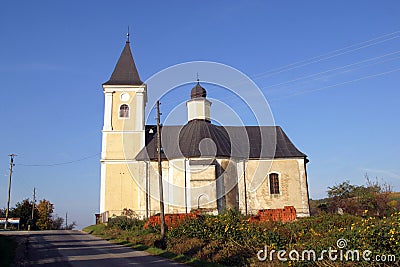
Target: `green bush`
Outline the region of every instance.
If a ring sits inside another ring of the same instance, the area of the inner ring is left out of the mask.
[[[117,228],[122,230],[126,230],[130,231],[137,230],[141,231],[142,230],[145,223],[145,222],[146,221],[133,218],[129,218],[125,216],[120,216],[112,218],[111,218],[108,223],[108,226],[112,228]]]

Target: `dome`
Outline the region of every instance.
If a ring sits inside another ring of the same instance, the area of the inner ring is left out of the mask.
[[[214,125],[209,122],[202,120],[192,120],[182,127],[179,133],[179,148],[183,156],[188,157],[186,158],[193,157],[209,156],[212,157],[231,157],[231,141],[228,133],[225,128]]]
[[[197,98],[206,97],[207,93],[205,89],[200,85],[199,80],[197,80],[197,84],[192,88],[191,93],[191,99]]]

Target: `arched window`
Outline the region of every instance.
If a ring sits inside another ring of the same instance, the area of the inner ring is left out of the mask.
[[[122,118],[128,118],[129,116],[129,106],[126,104],[124,104],[120,106],[119,113],[119,117]]]
[[[270,193],[271,194],[278,194],[280,193],[279,188],[279,175],[276,173],[272,173],[270,174],[269,175]]]

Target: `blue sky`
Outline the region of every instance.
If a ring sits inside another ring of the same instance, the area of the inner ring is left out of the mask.
[[[270,105],[277,125],[281,125],[291,139],[311,159],[308,168],[310,194],[312,198],[324,197],[329,186],[347,179],[356,184],[364,184],[364,173],[388,182],[395,190],[400,191],[399,141],[400,58],[400,3],[396,1],[148,1],[16,1],[3,3],[0,21],[0,58],[1,96],[0,115],[3,121],[0,133],[0,207],[6,207],[9,153],[17,153],[12,189],[12,204],[32,195],[33,187],[37,187],[38,199],[46,198],[55,204],[57,214],[63,216],[68,210],[70,220],[76,220],[80,227],[93,223],[99,204],[101,134],[103,110],[103,96],[101,84],[108,80],[124,45],[127,25],[131,27],[131,45],[142,81],[171,65],[196,60],[215,61],[234,67],[252,78],[263,91]],[[217,90],[210,89],[209,96],[235,106],[235,100]],[[167,111],[173,108],[173,102],[166,101],[161,107]],[[22,165],[49,165],[73,161],[73,163],[53,166],[26,166]],[[158,88],[148,88],[150,94]],[[177,94],[176,99],[185,97]]]

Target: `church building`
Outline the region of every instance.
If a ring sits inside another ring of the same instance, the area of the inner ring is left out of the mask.
[[[227,209],[238,209],[244,214],[254,214],[263,209],[281,209],[288,205],[295,208],[297,217],[305,217],[310,215],[306,165],[308,161],[307,156],[296,148],[280,126],[234,126],[216,125],[212,123],[212,103],[207,97],[207,89],[197,80],[193,85],[192,90],[187,92],[188,99],[186,103],[188,119],[186,125],[160,126],[163,187],[165,208],[165,213],[185,213],[198,209],[211,213],[217,214]],[[132,55],[129,41],[127,41],[113,72],[109,80],[103,84],[104,100],[104,124],[102,132],[100,213],[101,222],[106,222],[110,217],[120,215],[127,211],[143,218],[159,213],[158,162],[157,126],[145,124],[145,109],[147,101],[147,95],[158,88],[149,88],[141,80]]]

